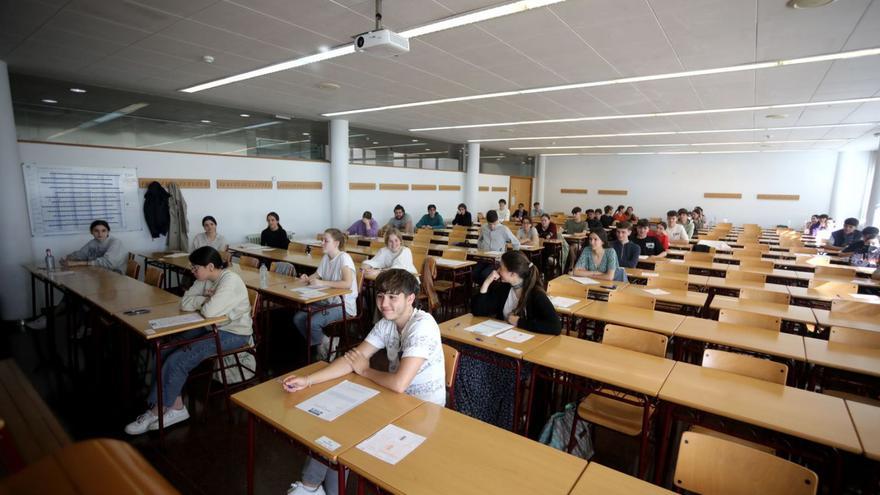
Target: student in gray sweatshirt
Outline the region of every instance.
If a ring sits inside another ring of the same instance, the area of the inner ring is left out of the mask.
[[[498,214],[495,210],[489,210],[486,215],[486,221],[481,228],[477,246],[478,250],[483,251],[496,251],[505,252],[507,248],[507,243],[511,244],[513,249],[519,249],[520,242],[507,226],[500,224]],[[482,284],[483,280],[495,269],[494,263],[489,263],[479,262],[475,268],[475,279],[478,284]]]
[[[97,266],[120,273],[124,273],[127,259],[127,253],[119,239],[111,238],[109,224],[103,220],[94,220],[90,226],[90,233],[95,237],[78,250],[68,255],[61,260],[62,265],[67,267],[80,266]]]

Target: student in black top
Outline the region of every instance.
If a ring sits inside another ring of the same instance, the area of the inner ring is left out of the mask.
[[[600,220],[601,212],[600,210],[587,209],[587,224],[589,231],[594,232],[592,231],[602,230],[603,228],[602,224]]]
[[[516,219],[520,220],[524,217],[529,216],[529,211],[525,207],[524,203],[519,203],[517,209],[512,213],[511,219]]]
[[[457,208],[457,213],[452,221],[452,225],[460,225],[469,227],[473,225],[471,214],[467,211],[467,207],[464,203],[460,203]]]
[[[279,222],[280,219],[277,213],[271,212],[267,214],[266,220],[268,225],[261,233],[261,245],[281,249],[288,249],[289,241],[286,231],[282,227]]]
[[[861,231],[862,239],[851,243],[843,250],[843,253],[852,253],[850,260],[850,265],[863,266],[877,266],[880,255],[880,246],[878,246],[877,237],[880,230],[876,227],[870,226],[865,228]]]
[[[522,251],[508,251],[502,256],[499,269],[492,272],[483,283],[472,304],[472,313],[476,316],[487,316],[505,321],[518,327],[535,333],[559,335],[561,331],[561,322],[543,287],[542,278],[538,269]]]
[[[604,208],[604,214],[600,218],[600,222],[603,227],[606,228],[610,227],[613,223],[614,219],[612,215],[613,207],[610,205],[606,205]]]
[[[855,218],[847,218],[844,222],[844,228],[834,231],[831,235],[830,242],[832,246],[842,248],[860,239],[862,235],[858,228],[859,221]]]
[[[643,219],[638,222],[636,226],[636,231],[630,238],[630,242],[639,246],[641,255],[654,256],[665,256],[665,250],[661,241],[655,237],[648,236],[650,229],[650,225],[648,221]]]
[[[628,221],[618,222],[615,232],[616,238],[611,244],[617,255],[619,266],[626,268],[635,268],[638,263],[641,250],[639,246],[634,243],[628,241],[631,233],[631,225]]]

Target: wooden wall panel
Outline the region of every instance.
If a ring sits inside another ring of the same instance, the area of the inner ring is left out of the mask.
[[[228,180],[216,179],[217,189],[272,189],[272,180],[265,181],[257,180]]]
[[[368,183],[352,182],[348,185],[350,190],[376,190],[376,183]]]
[[[478,190],[482,192],[486,192],[490,191],[490,190],[489,186],[479,186]]]
[[[461,190],[461,186],[459,185],[439,185],[439,190],[442,191],[459,191]]]
[[[603,190],[601,189],[597,191],[599,195],[620,195],[625,196],[628,194],[628,190]]]
[[[399,184],[383,183],[379,183],[379,190],[409,190],[409,184]]]
[[[704,198],[713,198],[734,199],[742,199],[742,193],[712,193],[706,192],[704,194]]]
[[[168,184],[172,182],[176,183],[181,188],[206,189],[210,189],[210,179],[190,179],[168,178],[139,178],[139,188],[146,189],[151,182],[155,181],[159,182],[162,186],[167,188]]]
[[[560,194],[587,194],[589,190],[585,189],[565,188],[560,189]]]
[[[312,182],[306,181],[277,181],[277,189],[308,190],[323,190],[323,183],[319,181]]]
[[[772,194],[757,194],[757,199],[762,200],[783,200],[796,201],[800,199],[799,195]]]
[[[411,190],[416,191],[434,191],[438,190],[436,185],[424,184],[411,184]]]
[[[491,189],[492,192],[504,192],[508,191],[508,187],[502,186],[493,186]]]

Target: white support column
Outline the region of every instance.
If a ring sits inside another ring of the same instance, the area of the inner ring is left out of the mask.
[[[330,181],[331,225],[337,228],[343,229],[349,224],[349,160],[350,156],[349,145],[349,128],[347,120],[335,119],[330,121],[329,143],[330,147]]]
[[[865,225],[877,226],[880,221],[880,215],[874,215],[880,208],[880,148],[876,151],[872,152],[872,157],[875,165],[873,179],[869,199],[867,204],[866,219]]]
[[[0,225],[0,250],[4,255],[0,258],[0,270],[3,274],[0,290],[0,317],[4,320],[19,320],[29,315],[30,305],[29,277],[21,265],[33,261],[33,257],[24,181],[19,152],[7,67],[5,61],[0,61],[0,175],[3,179],[0,183]]]
[[[546,158],[543,154],[536,157],[536,175],[534,199],[533,202],[540,202],[543,208],[545,208],[545,188],[546,166]]]
[[[468,143],[467,147],[466,160],[467,158],[464,201],[475,220],[478,209],[478,196],[479,184],[480,162],[480,147],[479,143]]]

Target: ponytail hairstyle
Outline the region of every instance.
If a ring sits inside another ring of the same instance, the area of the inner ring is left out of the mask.
[[[340,230],[336,228],[329,228],[324,231],[324,235],[330,235],[334,240],[338,242],[340,252],[341,251],[345,251],[345,247],[346,235]]]
[[[522,293],[513,312],[516,316],[523,316],[527,305],[535,294],[545,293],[541,273],[522,251],[512,250],[504,253],[501,258],[501,262],[508,271],[516,274],[523,280]]]
[[[190,263],[194,265],[206,267],[209,264],[213,264],[216,269],[223,269],[227,267],[227,263],[223,259],[217,250],[210,246],[202,246],[191,253],[188,258]]]

